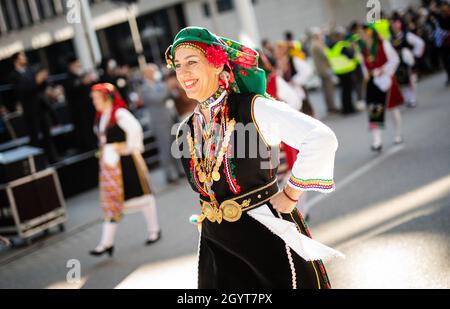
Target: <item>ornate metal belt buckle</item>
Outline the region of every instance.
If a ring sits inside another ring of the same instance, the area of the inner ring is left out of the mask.
[[[214,222],[212,223],[216,222],[216,216],[217,218],[216,212],[212,205],[211,204],[207,202],[203,202],[202,207],[202,211],[203,213],[209,221]]]
[[[241,218],[242,214],[242,207],[240,204],[233,200],[228,200],[223,202],[220,206],[221,214],[222,212],[223,219],[229,222],[235,222],[239,220]]]

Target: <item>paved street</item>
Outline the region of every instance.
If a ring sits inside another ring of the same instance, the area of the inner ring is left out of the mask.
[[[322,119],[336,132],[339,142],[335,171],[337,191],[329,195],[311,194],[307,197],[312,205],[310,224],[314,238],[347,254],[345,260],[334,260],[326,263],[332,284],[336,288],[450,288],[450,88],[444,88],[444,74],[424,78],[419,85],[419,106],[414,109],[402,109],[405,144],[393,146],[392,115],[388,115],[384,152],[378,155],[371,152],[365,112],[347,117],[335,116]],[[197,229],[189,223],[189,216],[198,212],[195,196],[190,190],[186,181],[164,188],[160,171],[154,171],[152,175],[158,194],[159,215],[164,238],[154,246],[144,247],[145,231],[144,218],[138,213],[128,214],[119,227],[114,258],[92,258],[87,251],[95,246],[100,236],[101,228],[97,191],[91,191],[67,201],[69,216],[66,232],[60,234],[56,232],[47,238],[39,240],[29,247],[0,250],[0,288],[196,288]],[[67,262],[73,258],[81,262],[81,282],[72,283],[66,282]],[[312,93],[311,99],[320,119],[325,115],[321,93]]]

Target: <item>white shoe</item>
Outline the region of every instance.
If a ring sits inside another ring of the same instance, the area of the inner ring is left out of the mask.
[[[402,136],[396,136],[394,140],[395,145],[396,144],[400,144],[403,143],[403,139]]]
[[[357,102],[356,105],[356,109],[361,112],[366,110],[366,102],[362,100],[361,100]]]
[[[152,232],[149,236],[146,242],[146,245],[150,245],[156,242],[161,239],[162,235],[162,233],[160,229],[158,232]]]
[[[410,101],[412,102],[407,102],[406,105],[406,107],[410,108],[414,108],[417,107],[417,102]]]

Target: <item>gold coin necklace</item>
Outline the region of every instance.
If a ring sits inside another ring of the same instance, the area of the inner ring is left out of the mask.
[[[224,157],[229,145],[230,139],[236,123],[234,119],[228,121],[224,111],[226,104],[227,97],[225,97],[225,101],[221,107],[221,117],[220,128],[224,128],[225,123],[225,133],[221,132],[221,130],[214,130],[216,134],[219,131],[219,135],[211,133],[206,135],[210,138],[204,143],[207,144],[208,156],[205,155],[203,160],[197,157],[195,146],[196,145],[202,145],[198,139],[200,134],[194,134],[195,139],[195,145],[192,137],[188,132],[187,138],[191,156],[194,164],[194,169],[198,176],[199,181],[202,183],[206,192],[210,195],[211,201],[215,201],[215,195],[211,188],[213,183],[220,180],[221,176],[219,171],[223,161]],[[211,150],[212,144],[217,145],[218,136],[223,136],[223,139],[217,156],[213,155],[217,152],[217,149]],[[210,128],[215,129],[218,124],[210,126]],[[212,138],[216,139],[216,143],[212,143]],[[194,132],[196,129],[194,123]],[[215,121],[212,118],[211,121]]]

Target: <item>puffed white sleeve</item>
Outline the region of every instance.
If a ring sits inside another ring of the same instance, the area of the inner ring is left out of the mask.
[[[311,66],[304,60],[294,57],[293,59],[293,63],[295,68],[297,72],[292,78],[292,81],[297,85],[303,87],[313,76],[314,72]]]
[[[293,109],[284,103],[262,97],[258,97],[254,102],[253,107],[254,120],[259,131],[266,142],[272,146],[278,146],[281,141],[290,146],[300,151],[292,169],[288,185],[293,188],[305,191],[317,191],[325,193],[329,193],[335,190],[334,175],[334,166],[335,156],[338,146],[338,141],[335,134],[330,128],[320,121]]]
[[[277,97],[284,102],[286,102],[289,106],[293,108],[293,109],[300,110],[302,106],[302,98],[298,95],[293,86],[292,86],[288,83],[281,77],[280,76],[276,76],[277,93]]]
[[[121,129],[125,131],[126,135],[126,141],[127,153],[131,153],[135,151],[144,152],[143,137],[143,131],[141,126],[139,122],[131,113],[131,112],[123,108],[121,108],[116,111],[116,120],[118,125]]]
[[[388,75],[390,77],[394,75],[400,63],[400,59],[396,51],[388,40],[383,40],[383,46],[387,59],[387,61],[383,68],[384,73]]]

